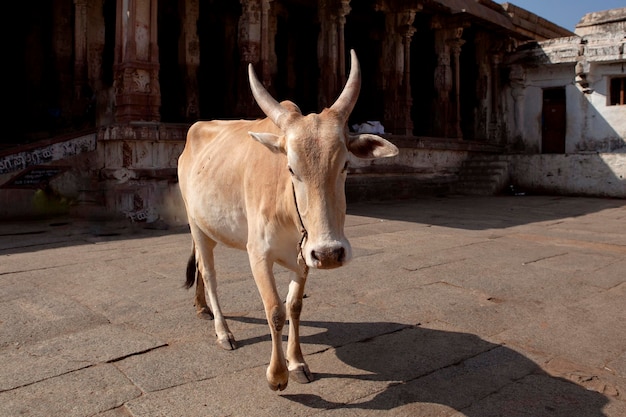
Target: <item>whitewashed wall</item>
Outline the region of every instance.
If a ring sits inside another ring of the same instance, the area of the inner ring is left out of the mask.
[[[521,187],[555,193],[606,196],[626,198],[626,106],[608,106],[608,93],[611,76],[625,76],[626,57],[614,53],[620,46],[613,40],[620,37],[596,35],[585,44],[579,37],[564,38],[542,43],[533,50],[521,52],[516,63],[514,58],[510,74],[510,87],[505,94],[506,123],[509,141],[511,182]],[[543,89],[564,86],[566,97],[566,139],[565,154],[541,154]],[[584,77],[576,76],[580,69],[584,69]]]

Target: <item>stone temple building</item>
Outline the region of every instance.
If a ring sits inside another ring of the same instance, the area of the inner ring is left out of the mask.
[[[360,60],[363,77],[361,95],[349,122],[351,129],[376,128],[401,149],[397,158],[352,165],[346,189],[349,201],[377,198],[408,198],[427,193],[498,193],[510,185],[539,191],[626,197],[624,178],[624,76],[624,25],[626,13],[623,9],[583,17],[576,34],[512,4],[483,0],[102,0],[35,0],[6,4],[17,29],[3,41],[10,60],[6,133],[0,137],[0,218],[68,209],[83,213],[101,211],[121,213],[138,222],[180,216],[176,182],[176,165],[189,125],[199,119],[262,117],[250,94],[246,66],[252,62],[265,86],[278,100],[291,99],[305,112],[317,112],[334,101],[342,88],[349,70],[349,50],[354,48]],[[566,114],[558,128],[546,128],[552,112]]]

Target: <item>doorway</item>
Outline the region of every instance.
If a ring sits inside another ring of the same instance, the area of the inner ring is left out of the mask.
[[[566,127],[566,101],[565,88],[561,87],[557,88],[543,89],[542,126],[542,153],[546,154],[565,153]]]

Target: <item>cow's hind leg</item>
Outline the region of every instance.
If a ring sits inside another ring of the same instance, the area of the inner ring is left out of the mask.
[[[229,329],[219,303],[217,293],[217,284],[213,253],[216,242],[197,231],[194,234],[194,228],[192,228],[192,235],[194,239],[196,264],[197,264],[198,276],[196,292],[196,298],[197,308],[208,307],[204,293],[208,295],[210,306],[209,314],[212,310],[213,316],[218,345],[227,350],[231,350],[236,349],[236,341]]]
[[[213,314],[209,306],[207,305],[205,293],[205,288],[203,280],[196,262],[195,249],[195,245],[192,245],[192,252],[188,261],[187,268],[187,277],[185,287],[190,288],[196,283],[195,295],[195,299],[194,303],[198,317],[209,320],[213,320],[214,318]]]
[[[291,377],[300,383],[307,383],[313,381],[313,376],[308,366],[305,361],[301,350],[299,332],[300,316],[303,304],[304,289],[307,276],[306,271],[300,273],[296,273],[289,286],[289,290],[286,303],[289,320],[289,332],[286,356],[289,372]]]

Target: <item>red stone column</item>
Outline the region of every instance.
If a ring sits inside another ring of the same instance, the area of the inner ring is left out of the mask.
[[[248,79],[247,67],[250,62],[254,65],[258,75],[259,71],[263,71],[262,65],[257,65],[261,60],[261,0],[241,0],[242,10],[242,14],[239,20],[238,37],[240,55],[241,59],[240,72],[237,77],[238,87],[240,94],[236,109],[237,113],[249,117],[262,115],[251,94]]]
[[[157,0],[118,0],[117,8],[116,40],[114,69],[115,73],[115,118],[117,123],[127,123],[133,121],[160,121],[160,109],[161,99],[159,81],[159,64],[157,36]]]

